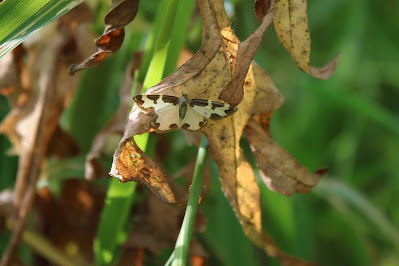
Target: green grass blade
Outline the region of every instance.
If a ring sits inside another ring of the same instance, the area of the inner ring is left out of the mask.
[[[143,85],[143,93],[149,88],[157,83],[162,79],[165,66],[173,27],[179,2],[179,0],[170,0],[167,5],[164,17],[159,31],[159,35],[155,45],[154,53],[146,76]]]
[[[184,0],[186,1],[181,1],[178,7],[176,19],[173,28],[172,32],[172,36],[169,48],[167,59],[167,63],[164,70],[164,76],[168,75],[175,71],[178,59],[178,58],[185,43],[187,37],[188,31],[188,26],[192,18],[192,14],[195,6],[196,0]]]
[[[362,194],[351,188],[344,183],[334,179],[325,178],[320,180],[320,182],[314,190],[317,194],[323,197],[328,199],[328,196],[337,197],[356,209],[371,221],[384,235],[388,239],[390,239],[395,246],[398,252],[399,250],[399,232],[397,228],[364,196]]]
[[[161,0],[159,4],[155,18],[153,24],[153,29],[149,35],[148,38],[145,50],[144,58],[141,64],[139,76],[139,81],[143,82],[147,74],[148,69],[154,54],[155,47],[157,40],[157,36],[159,36],[159,32],[162,24],[165,13],[166,8],[168,1],[166,0]]]
[[[102,214],[98,231],[94,247],[94,251],[97,264],[102,265],[110,265],[115,259],[116,250],[117,246],[122,244],[126,239],[128,232],[126,226],[126,222],[134,199],[136,184],[136,182],[121,183],[115,178],[113,178],[108,189],[104,209]],[[140,149],[145,150],[147,149],[148,139],[148,134],[135,136],[135,140]]]
[[[121,183],[115,178],[113,178],[108,189],[105,202],[105,205],[102,213],[97,235],[94,245],[94,250],[96,261],[98,265],[109,265],[114,261],[117,245],[123,243],[127,235],[125,228],[127,218],[131,207],[136,186],[136,182]]]
[[[16,1],[11,0],[7,0],[0,3],[0,58],[19,44],[28,37],[52,21],[61,16],[83,2],[83,0],[20,0]]]
[[[188,251],[195,220],[198,203],[199,196],[201,191],[201,187],[203,176],[204,171],[206,163],[206,159],[208,148],[208,144],[206,139],[203,134],[202,137],[199,149],[190,192],[188,203],[185,214],[184,218],[178,238],[176,243],[174,252],[171,254],[175,256],[174,257],[172,265],[175,266],[182,265],[186,265],[187,261]]]

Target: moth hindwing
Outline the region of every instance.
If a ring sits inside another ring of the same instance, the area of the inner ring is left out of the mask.
[[[202,99],[189,99],[186,94],[183,94],[181,98],[168,95],[138,95],[133,98],[136,104],[142,109],[146,111],[153,112],[155,115],[151,121],[151,125],[157,132],[165,132],[170,131],[176,128],[182,129],[181,128],[195,131],[200,129],[207,124],[208,119],[217,120],[228,116],[234,113],[238,109],[235,107],[225,103]]]

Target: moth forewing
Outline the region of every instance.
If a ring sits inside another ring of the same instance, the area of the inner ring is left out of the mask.
[[[164,109],[169,109],[173,107],[173,106],[177,106],[179,98],[173,96],[161,95],[138,95],[133,98],[136,103],[139,107],[143,109],[148,110],[150,109],[155,111],[156,112],[162,111]]]

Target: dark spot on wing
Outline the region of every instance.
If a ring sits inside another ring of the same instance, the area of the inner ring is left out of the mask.
[[[171,124],[169,128],[171,129],[175,129],[179,126],[176,124]]]
[[[213,113],[212,115],[211,113],[210,119],[215,120],[219,120],[223,118],[223,116],[221,116],[215,113]]]
[[[133,96],[133,100],[139,105],[140,105],[140,106],[144,104],[144,101],[142,99],[142,95],[138,95],[134,97]]]
[[[195,131],[197,130],[195,130],[189,129],[190,125],[191,124],[186,123],[184,124],[183,124],[181,128],[184,129]],[[204,119],[203,121],[199,123],[199,128],[201,128],[206,125],[208,121],[206,120],[208,119]]]
[[[155,104],[157,104],[157,101],[160,97],[160,95],[147,95],[147,98],[154,101]]]
[[[161,95],[161,99],[165,102],[168,103],[172,103],[173,105],[177,105],[179,100],[179,98],[173,96],[163,95],[162,97]]]
[[[229,109],[224,111],[225,113],[225,115],[221,116],[215,113],[211,114],[210,119],[214,120],[218,120],[228,116],[231,115],[237,111],[237,108],[234,106],[230,106]]]
[[[190,106],[193,107],[194,105],[199,106],[203,106],[201,107],[207,106],[209,102],[208,100],[200,99],[192,99],[190,102]]]
[[[212,101],[211,107],[212,105],[211,109],[214,110],[217,108],[223,107],[226,105],[224,103],[216,102]]]
[[[229,109],[225,111],[226,115],[227,116],[232,114],[236,112],[237,110],[238,109],[234,106],[230,106],[230,108]]]

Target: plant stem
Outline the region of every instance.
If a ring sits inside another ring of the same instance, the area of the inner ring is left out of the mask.
[[[174,257],[172,264],[173,266],[182,265],[186,265],[189,247],[190,243],[195,220],[201,188],[206,161],[207,154],[208,148],[208,143],[204,135],[202,135],[200,146],[198,152],[196,164],[192,181],[188,203],[185,214],[181,229],[176,243],[174,252],[172,254]]]

